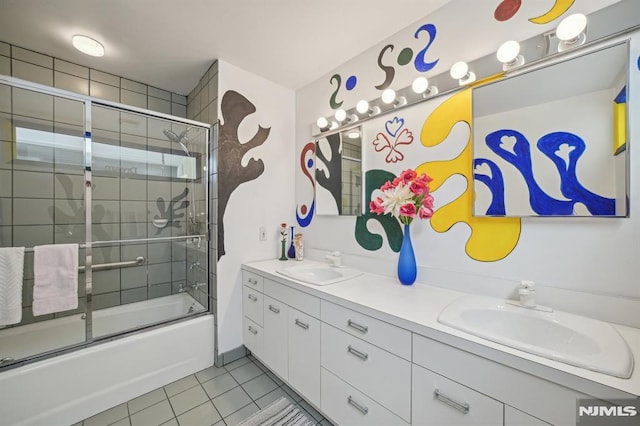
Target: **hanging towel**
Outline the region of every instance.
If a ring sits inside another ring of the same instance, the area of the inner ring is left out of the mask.
[[[78,254],[79,248],[78,244],[54,244],[34,247],[34,278],[33,301],[33,312],[34,316],[74,309],[78,308],[78,296],[77,292],[78,282]]]
[[[6,248],[0,248],[0,326],[20,323],[22,318],[22,294],[24,262],[24,247],[10,247]]]

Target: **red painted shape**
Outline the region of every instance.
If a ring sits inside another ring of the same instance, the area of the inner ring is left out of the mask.
[[[494,13],[494,18],[498,21],[506,21],[514,16],[521,6],[521,0],[503,0],[497,7]]]
[[[300,211],[301,209],[301,212],[304,216],[307,212],[307,207],[306,205],[302,205]]]

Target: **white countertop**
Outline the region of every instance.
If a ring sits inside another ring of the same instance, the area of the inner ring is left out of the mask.
[[[438,314],[450,303],[466,293],[417,283],[407,287],[390,277],[367,273],[345,281],[325,286],[318,286],[291,279],[275,272],[279,269],[306,264],[321,263],[308,260],[301,262],[282,262],[274,260],[245,263],[243,268],[304,292],[378,318],[408,330],[511,367],[596,397],[605,398],[622,398],[640,395],[640,329],[617,325],[613,325],[625,339],[633,354],[636,364],[632,376],[627,380],[569,365],[486,340],[442,324],[437,321]],[[623,391],[618,393],[613,390]]]

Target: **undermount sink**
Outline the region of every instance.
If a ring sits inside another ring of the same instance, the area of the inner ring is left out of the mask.
[[[625,340],[612,325],[601,321],[560,311],[549,312],[513,305],[498,299],[476,295],[459,298],[443,309],[438,318],[438,322],[482,338],[543,357],[590,370],[625,379],[631,376],[634,366],[634,358]]]
[[[278,273],[291,278],[311,284],[319,286],[333,284],[359,276],[363,273],[355,269],[342,266],[337,266],[318,264],[312,264],[310,265],[299,265],[283,268],[276,271]]]

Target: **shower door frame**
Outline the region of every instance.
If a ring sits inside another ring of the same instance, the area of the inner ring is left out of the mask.
[[[0,83],[15,88],[23,89],[84,103],[84,149],[83,164],[84,180],[85,240],[80,245],[85,251],[85,340],[81,343],[65,346],[49,351],[25,357],[5,366],[0,366],[0,371],[17,367],[32,362],[47,359],[60,354],[104,341],[172,323],[213,313],[210,274],[210,245],[211,235],[210,224],[209,175],[211,138],[214,133],[211,125],[201,122],[146,109],[84,95],[45,85],[0,74]],[[168,237],[104,241],[92,241],[92,117],[91,110],[93,105],[115,109],[119,111],[144,115],[145,117],[162,119],[203,129],[206,133],[205,140],[205,161],[201,161],[207,169],[201,174],[205,192],[205,234]],[[206,311],[155,323],[132,330],[128,330],[94,338],[93,333],[93,277],[92,271],[93,263],[93,246],[105,244],[122,244],[139,242],[185,240],[204,239],[207,263],[206,268],[208,301]],[[217,348],[217,329],[213,340]]]

